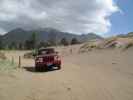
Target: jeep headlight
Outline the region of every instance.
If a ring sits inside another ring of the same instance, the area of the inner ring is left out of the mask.
[[[60,57],[59,56],[55,56],[54,59],[55,60],[60,60]]]

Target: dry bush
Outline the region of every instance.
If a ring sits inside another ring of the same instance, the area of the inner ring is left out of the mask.
[[[34,52],[28,52],[26,53],[25,53],[23,57],[26,59],[33,59],[34,58],[33,54],[34,56]]]
[[[97,48],[97,44],[96,43],[91,41],[92,42],[88,42],[81,46],[79,50],[79,52],[85,52],[92,51],[92,50]]]
[[[126,50],[132,47],[133,47],[133,43],[131,42],[126,45],[125,46],[123,49],[124,50]]]
[[[1,52],[0,53],[0,59],[5,60],[6,58],[5,54]]]
[[[116,42],[114,42],[118,39],[116,37],[113,37],[106,39],[102,42],[104,43],[101,43],[101,48],[114,48],[116,44]]]

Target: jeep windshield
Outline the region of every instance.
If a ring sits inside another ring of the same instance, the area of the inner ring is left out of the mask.
[[[38,51],[38,55],[43,55],[48,54],[55,53],[54,49],[53,48],[49,48],[47,49],[41,49]]]

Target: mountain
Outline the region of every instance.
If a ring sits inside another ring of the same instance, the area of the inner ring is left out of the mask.
[[[29,39],[33,32],[36,33],[37,33],[37,39],[38,43],[40,41],[45,41],[49,40],[49,38],[55,39],[55,37],[57,41],[59,41],[63,38],[65,37],[66,38],[69,40],[73,39],[71,38],[76,38],[81,42],[83,42],[94,39],[102,39],[102,37],[93,33],[90,33],[82,35],[78,35],[66,32],[62,32],[58,30],[51,28],[45,28],[41,29],[31,30],[28,31],[21,28],[16,28],[18,29],[15,29],[2,36],[2,41],[3,39],[4,44],[9,44],[13,42],[22,43],[27,40]]]
[[[121,37],[124,38],[125,36],[125,38],[129,37],[133,37],[133,32],[130,32],[126,34],[121,34],[117,35],[117,37]]]
[[[18,29],[15,29],[2,36],[2,38],[5,44],[8,44],[14,42],[23,42],[29,38],[31,34],[28,32],[20,28],[16,28]]]

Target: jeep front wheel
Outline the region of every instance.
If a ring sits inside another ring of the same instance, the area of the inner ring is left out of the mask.
[[[57,67],[59,71],[61,69],[61,65],[59,65]]]

